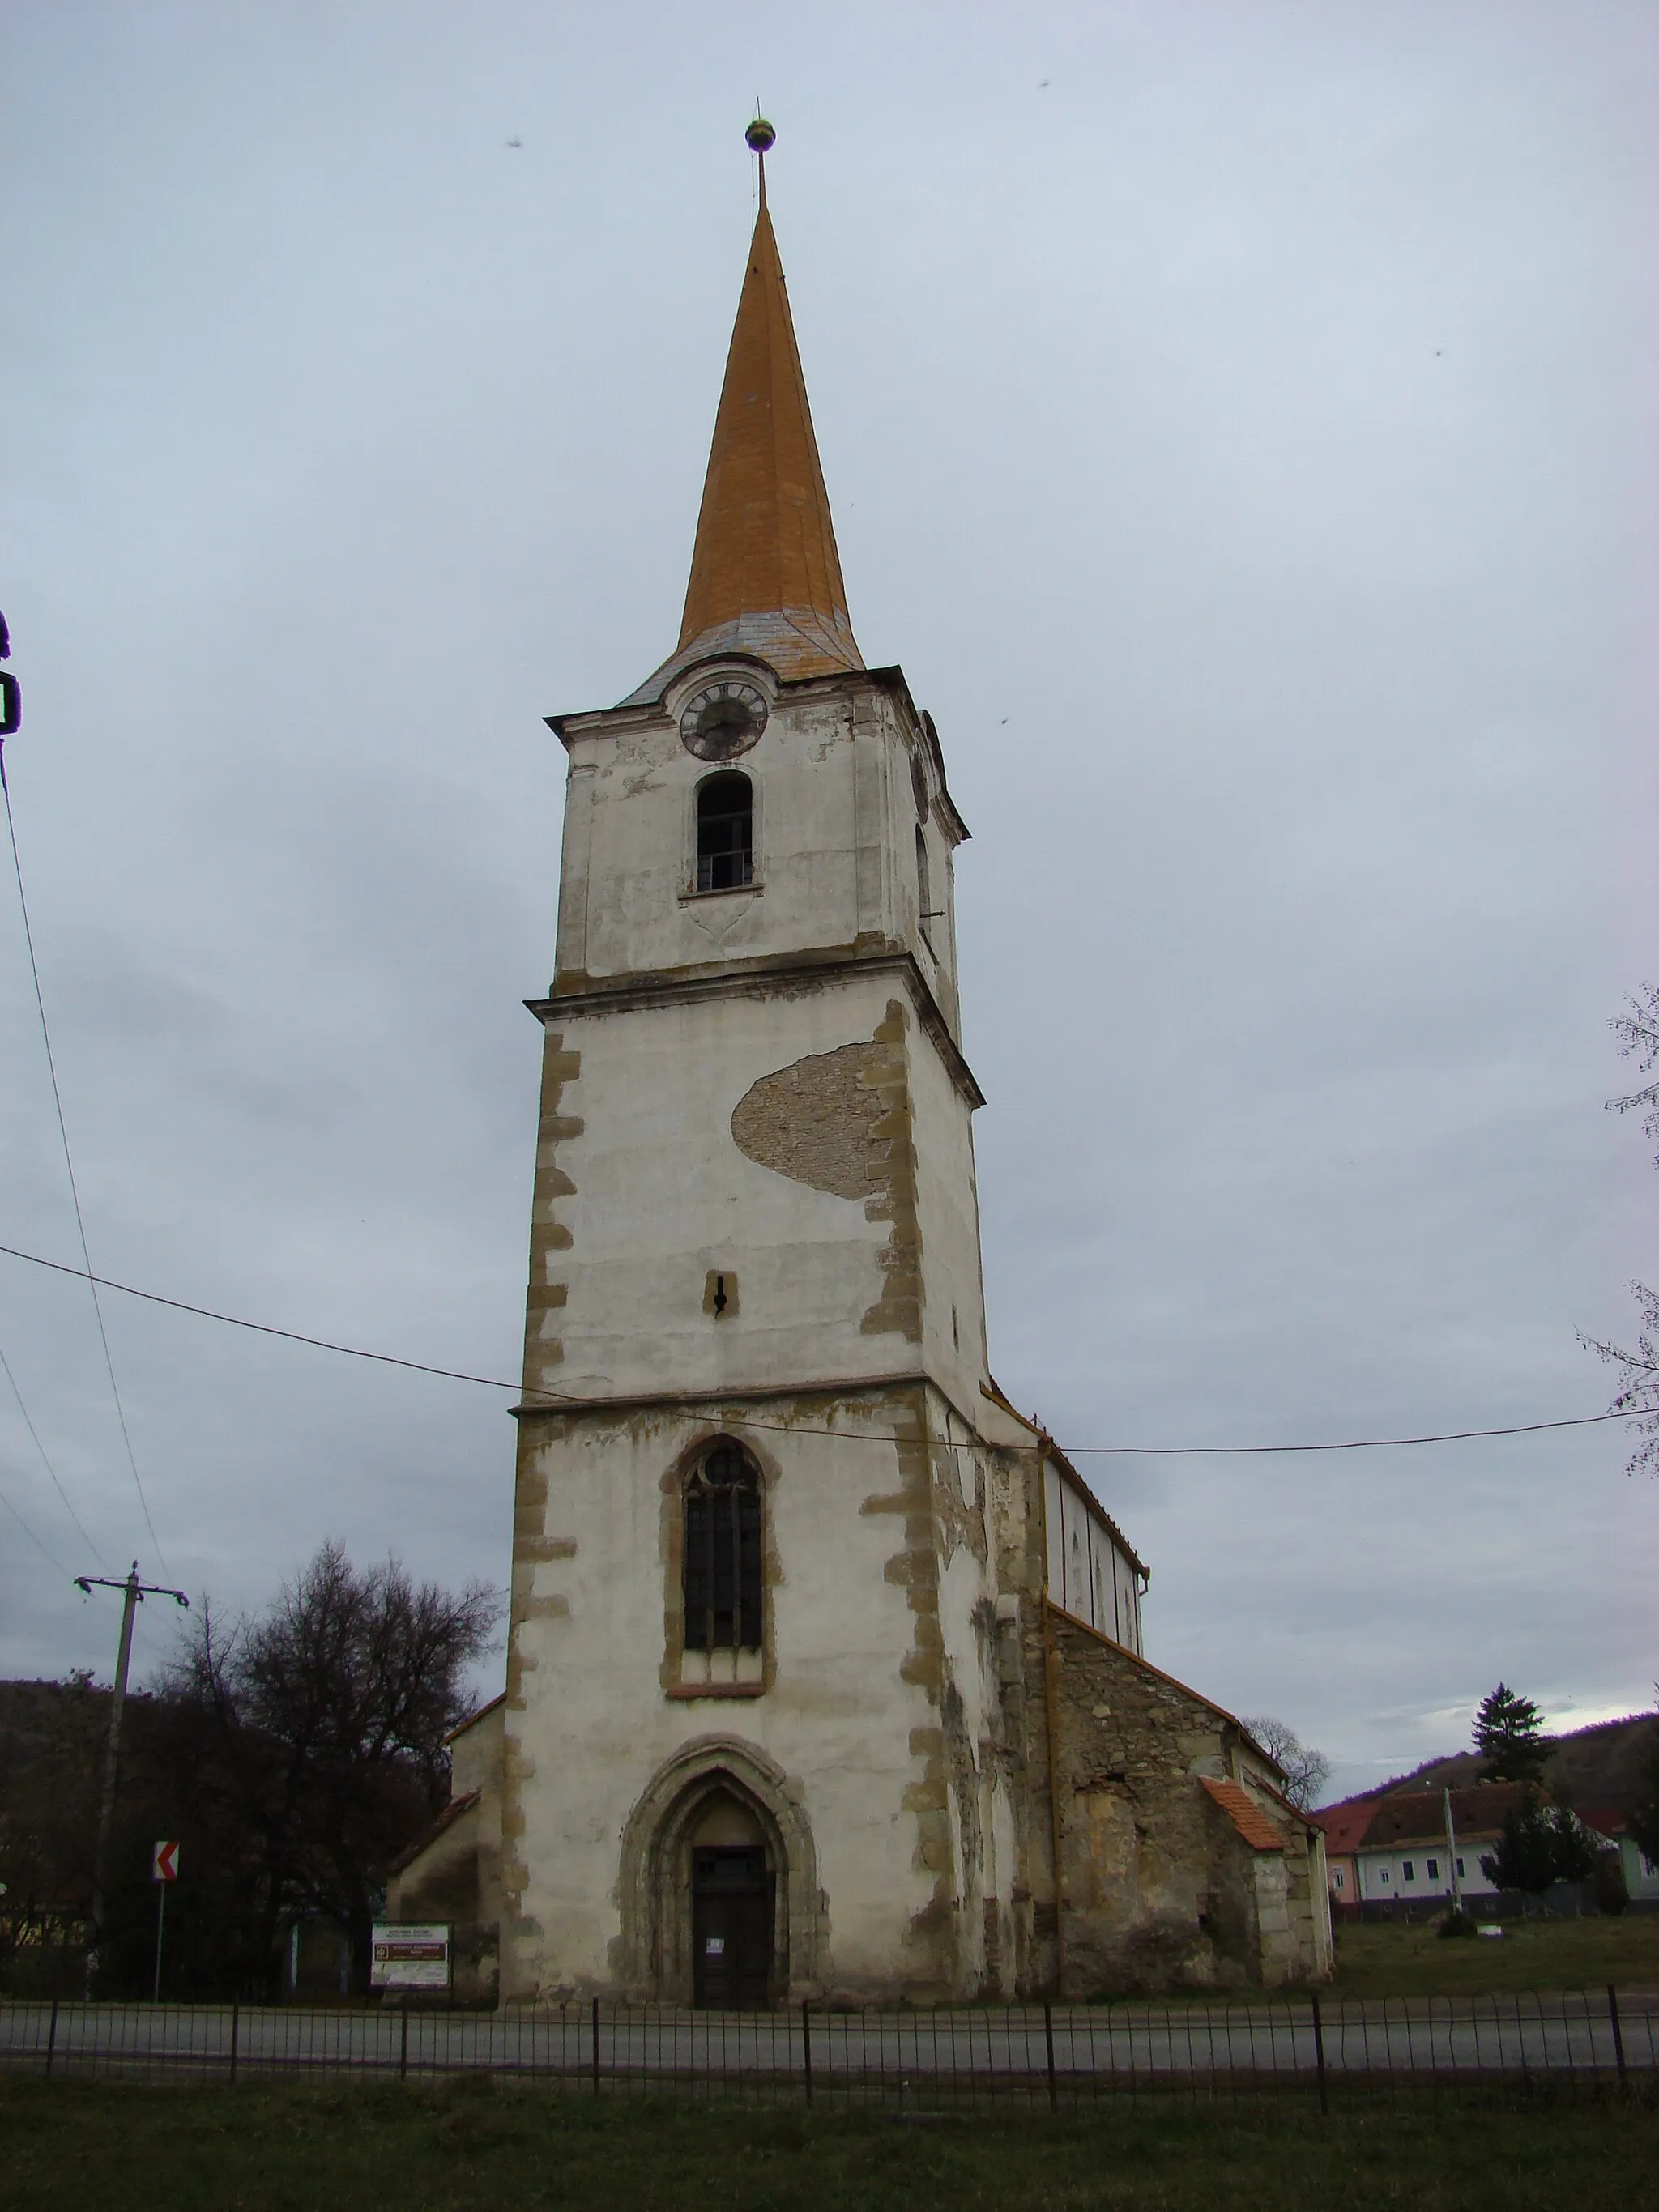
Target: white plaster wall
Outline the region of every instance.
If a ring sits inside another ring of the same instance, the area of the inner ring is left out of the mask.
[[[789,996],[763,1000],[738,994],[584,1014],[574,1000],[550,1021],[580,1059],[580,1075],[565,1085],[561,1111],[583,1121],[582,1133],[560,1143],[557,1163],[576,1189],[554,1201],[557,1218],[571,1231],[571,1249],[545,1254],[549,1279],[568,1284],[566,1306],[549,1311],[543,1326],[565,1346],[552,1386],[573,1395],[646,1395],[914,1371],[918,1348],[894,1333],[864,1334],[861,1318],[882,1291],[878,1261],[891,1224],[867,1219],[864,1203],[815,1189],[744,1156],[730,1133],[732,1109],[755,1081],[804,1057],[870,1039],[885,1016],[892,976],[852,975]],[[736,1272],[738,1308],[716,1320],[702,1309],[708,1270]],[[964,1297],[979,1298],[977,1264]],[[932,1128],[919,1133],[919,1148],[932,1148]]]
[[[1005,1794],[1000,1777],[985,1755],[990,1738],[1002,1731],[994,1631],[975,1613],[997,1594],[996,1554],[987,1527],[987,1559],[983,1563],[967,1544],[941,1551],[939,1586],[939,1620],[947,1677],[963,1700],[963,1725],[974,1759],[975,1808],[979,1828],[979,1863],[970,1875],[960,1806],[953,1788],[950,1800],[963,1954],[980,1971],[984,1964],[982,1899],[992,1895],[1006,1901],[1006,1887],[1012,1875],[1012,1850],[1001,1856],[1001,1848],[1012,1843],[1012,1808],[998,1805]],[[966,1513],[972,1516],[978,1496],[989,1518],[989,1478],[980,1470],[976,1485],[977,1456],[971,1444],[956,1446],[950,1451]],[[938,1417],[943,1425],[947,1410],[936,1401]]]
[[[954,872],[951,848],[933,818],[922,829],[929,859],[931,918],[923,924],[918,913],[918,962],[954,1036],[960,1034],[954,933]]]
[[[928,1372],[939,1379],[969,1420],[978,1420],[981,1384],[988,1374],[980,1235],[970,1109],[933,1041],[920,1022],[913,1020],[909,1045],[911,1105],[917,1158],[917,1212],[921,1237],[924,1285],[923,1340]]]
[[[1115,1542],[1103,1516],[1065,1479],[1053,1462],[1045,1462],[1043,1472],[1048,1593],[1062,1608],[1141,1656],[1143,1652],[1138,1579],[1131,1564]]]
[[[1362,1901],[1406,1901],[1450,1898],[1450,1860],[1443,1843],[1427,1847],[1361,1851],[1358,1862]],[[1463,1895],[1495,1895],[1497,1887],[1481,1872],[1480,1857],[1495,1850],[1495,1840],[1489,1838],[1476,1844],[1460,1842],[1457,1856],[1462,1858],[1465,1871],[1458,1879],[1458,1886]],[[1440,1871],[1437,1879],[1429,1878],[1426,1861],[1434,1857]],[[1414,1867],[1414,1879],[1409,1883],[1403,1879],[1403,1866],[1408,1860]]]
[[[663,717],[582,744],[573,757],[574,766],[593,765],[584,967],[595,979],[680,968],[726,954],[775,954],[852,941],[857,927],[853,764],[849,717],[837,702],[803,703],[773,715],[757,745],[730,766],[749,775],[756,792],[755,890],[695,897],[695,787],[716,769],[685,751],[675,725]]]
[[[902,718],[890,696],[880,695],[879,726],[884,740],[885,816],[884,839],[892,859],[891,928],[912,951],[953,1036],[959,1038],[959,1012],[955,959],[953,839],[939,809],[930,803],[926,821],[919,819],[910,762],[925,757],[925,749],[917,742],[907,743]],[[927,849],[928,866],[928,919],[925,920],[916,862],[916,834],[919,828]]]
[[[538,1446],[535,1462],[549,1477],[544,1534],[569,1554],[515,1568],[514,1639],[522,1700],[505,1718],[516,1755],[520,1851],[531,1871],[520,1905],[532,1932],[511,1939],[507,1987],[512,1994],[609,1986],[620,1922],[618,1858],[628,1816],[655,1771],[677,1747],[702,1735],[732,1733],[761,1747],[799,1783],[829,1911],[831,1948],[822,1978],[841,1987],[890,1986],[908,1923],[932,1898],[933,1877],[915,1864],[915,1823],[904,1795],[924,1771],[909,1736],[935,1720],[925,1690],[902,1679],[915,1627],[903,1588],[884,1571],[905,1540],[903,1514],[861,1510],[869,1498],[897,1492],[897,1458],[877,1408],[841,1408],[845,1438],[724,1425],[778,1472],[767,1506],[782,1579],[770,1592],[775,1680],[761,1698],[670,1702],[661,1686],[666,1583],[661,1476],[713,1424],[668,1413],[598,1428],[580,1421]]]
[[[927,825],[934,903],[948,909],[921,943],[915,861],[915,807],[902,712],[893,695],[863,677],[787,692],[776,701],[759,741],[728,766],[749,775],[755,792],[754,886],[717,895],[696,893],[695,787],[717,769],[684,750],[676,721],[659,708],[573,720],[562,878],[558,970],[597,982],[720,963],[852,947],[860,937],[915,950],[954,1030],[956,1013],[950,835],[936,813]]]

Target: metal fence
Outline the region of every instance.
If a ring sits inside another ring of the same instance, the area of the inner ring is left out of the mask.
[[[1618,1994],[1613,1990],[1447,1999],[1340,2000],[1319,1996],[1222,2002],[1097,2004],[866,2011],[819,2008],[744,2014],[594,2002],[488,2013],[427,2008],[319,2009],[240,2005],[100,2004],[64,2001],[0,2002],[0,2068],[60,2077],[222,2081],[348,2075],[421,2081],[465,2073],[528,2080],[597,2099],[661,2094],[944,2112],[1024,2108],[1059,2113],[1121,2100],[1205,2102],[1297,2099],[1321,2109],[1428,2094],[1659,2099],[1659,1992]]]

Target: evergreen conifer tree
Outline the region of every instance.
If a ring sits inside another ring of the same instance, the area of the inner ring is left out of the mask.
[[[1569,1808],[1549,1808],[1540,1796],[1531,1796],[1506,1814],[1498,1850],[1480,1859],[1482,1872],[1500,1888],[1538,1896],[1557,1882],[1585,1881],[1594,1873],[1597,1852]]]
[[[1543,1716],[1534,1700],[1517,1694],[1501,1681],[1479,1705],[1474,1727],[1474,1742],[1482,1755],[1483,1779],[1539,1784],[1552,1747],[1543,1735]]]

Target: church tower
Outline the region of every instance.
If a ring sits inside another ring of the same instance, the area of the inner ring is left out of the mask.
[[[678,645],[617,707],[549,718],[568,757],[555,978],[533,1012],[546,1030],[516,1492],[501,1817],[501,1992],[510,2002],[582,1992],[749,2006],[806,1997],[1005,1995],[1057,1985],[1061,1972],[1051,1741],[1055,1661],[1046,1595],[1124,1659],[1139,1653],[1145,1570],[1060,1454],[1000,1397],[988,1370],[970,1116],[982,1098],[961,1048],[952,858],[968,833],[948,789],[939,738],[896,666],[866,667],[854,637],[763,179],[769,126],[753,125],[763,185],[715,423]]]

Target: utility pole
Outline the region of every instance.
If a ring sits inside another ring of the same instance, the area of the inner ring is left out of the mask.
[[[1461,1885],[1457,1871],[1456,1843],[1449,1786],[1443,1788],[1443,1799],[1451,1895],[1454,1912],[1461,1915],[1462,1909]]]
[[[108,1859],[118,1778],[121,1721],[127,1686],[135,1607],[148,1595],[170,1595],[180,1607],[188,1608],[189,1600],[182,1591],[142,1584],[135,1560],[125,1580],[118,1583],[100,1577],[76,1577],[76,1585],[88,1595],[94,1586],[122,1590],[124,1600],[94,1861],[91,1939],[87,1959],[87,1995],[92,1996],[104,1937]]]

